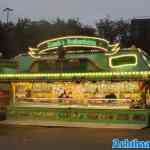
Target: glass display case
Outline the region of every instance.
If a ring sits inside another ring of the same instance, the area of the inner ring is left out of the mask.
[[[98,105],[122,105],[126,104],[129,105],[131,101],[139,101],[141,98],[140,84],[139,81],[85,81],[58,81],[56,82],[13,82],[12,84],[14,91],[14,99],[15,99],[14,103],[30,103],[37,104],[35,103],[46,104],[55,104],[60,105],[58,104],[69,105],[93,105],[91,106]]]

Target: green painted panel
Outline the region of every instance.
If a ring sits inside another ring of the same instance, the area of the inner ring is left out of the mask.
[[[22,119],[30,119],[35,120],[33,119],[52,121],[79,122],[100,123],[119,124],[140,124],[144,125],[149,126],[150,116],[150,110],[134,110],[118,109],[112,110],[108,109],[95,109],[69,108],[54,108],[26,107],[19,107],[9,106],[8,109],[7,117],[9,118]]]
[[[123,56],[125,57],[113,58],[112,61],[112,65],[115,66],[129,64],[135,64],[136,62],[136,61],[135,57],[131,56]]]

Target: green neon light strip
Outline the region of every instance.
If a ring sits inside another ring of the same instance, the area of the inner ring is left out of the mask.
[[[105,48],[97,46],[93,46],[83,45],[66,45],[62,47],[65,47],[63,48],[74,47],[79,47],[92,48],[99,49],[107,52],[108,50]],[[51,47],[53,48],[48,48],[40,51],[40,53],[44,52],[49,50],[59,48],[57,47]]]
[[[34,52],[29,51],[28,53],[31,57],[39,59],[40,58],[42,57],[40,55],[36,56]]]
[[[109,51],[108,50],[102,47],[92,46],[78,45],[67,45],[69,46],[64,46],[64,48],[71,47],[79,47],[92,48],[99,49],[105,52]],[[39,55],[44,53],[45,52],[46,52],[53,49],[57,49],[59,47],[52,47],[54,48],[49,48],[42,50],[41,51],[37,53],[37,48],[36,50],[31,48],[29,48],[30,52],[29,50],[29,54],[35,55],[33,54],[39,54]]]
[[[120,47],[115,47],[115,49],[114,47],[112,51],[114,52],[110,53],[107,53],[104,55],[108,56],[112,56],[116,54],[120,51]]]
[[[44,52],[44,55],[46,51],[47,53],[49,50],[57,48],[58,47],[52,47],[54,48],[50,48],[42,50],[38,53],[35,53],[33,48],[33,51],[31,47],[29,50],[31,50],[27,53],[32,57],[35,58],[39,58],[43,57],[41,56]],[[82,47],[89,48],[87,47],[92,48],[98,49],[96,48],[100,49],[105,52],[108,50],[106,49],[101,47],[93,46],[87,46],[79,45],[77,46],[76,44],[75,48],[76,47]],[[64,46],[65,48],[70,47],[74,47],[73,45],[68,45],[70,46]]]
[[[96,77],[94,78],[99,77],[99,78],[102,77],[108,77],[119,76],[117,77],[122,76],[128,76],[126,77],[130,76],[132,77],[136,76],[143,77],[148,76],[150,75],[150,71],[143,71],[139,72],[101,72],[85,73],[31,73],[33,74],[29,73],[25,73],[11,74],[0,74],[0,79],[12,79],[16,78],[23,79],[32,79],[41,78],[54,79],[52,78],[57,79],[55,78],[59,79],[62,78],[63,80],[63,78],[80,77]]]

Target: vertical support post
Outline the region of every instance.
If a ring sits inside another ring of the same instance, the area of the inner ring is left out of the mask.
[[[16,100],[16,92],[15,94],[16,91],[15,86],[12,82],[11,84],[12,92],[12,104],[15,104]]]

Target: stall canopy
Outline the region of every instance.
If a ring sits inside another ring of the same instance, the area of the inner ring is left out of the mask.
[[[29,48],[28,52],[24,54],[20,54],[13,59],[11,63],[6,60],[0,61],[0,67],[1,65],[0,73],[1,71],[0,78],[39,78],[47,79],[52,78],[58,78],[87,77],[95,77],[99,78],[104,77],[121,76],[125,76],[127,77],[132,76],[141,78],[141,76],[148,77],[150,74],[150,57],[142,50],[138,48],[133,47],[121,49],[118,43],[112,45],[107,40],[95,37],[79,36],[67,36],[65,37],[61,37],[48,40],[38,44],[36,48]]]

